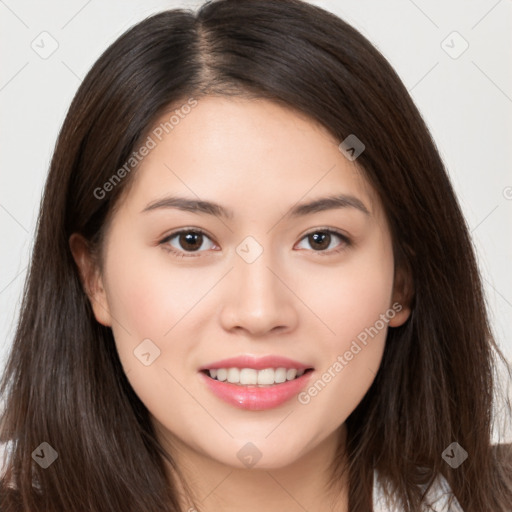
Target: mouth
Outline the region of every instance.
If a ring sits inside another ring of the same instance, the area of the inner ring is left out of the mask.
[[[311,380],[314,373],[314,368],[266,368],[262,369],[229,367],[230,368],[201,369],[198,374],[208,390],[216,397],[225,403],[233,407],[250,411],[260,411],[272,409],[289,402],[305,388]]]
[[[229,368],[204,369],[200,371],[209,378],[219,382],[224,382],[242,387],[252,387],[265,388],[277,386],[287,382],[297,380],[305,374],[313,371],[313,368],[300,369],[283,367],[262,369],[229,367]]]

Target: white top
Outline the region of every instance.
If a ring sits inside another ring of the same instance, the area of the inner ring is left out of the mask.
[[[426,512],[464,512],[456,498],[453,494],[449,485],[446,480],[442,475],[438,475],[437,479],[431,487],[426,497],[430,507],[426,505],[423,510]],[[373,493],[373,506],[374,512],[403,512],[403,508],[399,507],[396,503],[388,503],[385,499],[381,485],[377,480],[377,472],[374,470]]]

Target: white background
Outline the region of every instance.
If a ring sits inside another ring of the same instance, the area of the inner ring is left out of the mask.
[[[495,334],[507,358],[512,361],[512,86],[512,0],[414,0],[358,0],[312,2],[334,12],[358,29],[377,46],[398,72],[426,120],[448,169],[468,222],[478,254]],[[99,55],[126,29],[153,13],[173,7],[197,8],[201,1],[86,0],[46,1],[0,0],[0,46],[2,54],[0,72],[0,272],[0,371],[12,342],[43,186],[57,134],[73,96],[81,81]],[[58,43],[58,49],[45,60],[30,45],[42,45],[40,33],[47,31]],[[445,50],[457,53],[465,42],[452,32],[456,30],[470,46],[457,58],[452,58]]]

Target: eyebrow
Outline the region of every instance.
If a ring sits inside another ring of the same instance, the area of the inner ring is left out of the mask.
[[[177,209],[194,213],[211,215],[228,219],[232,219],[234,215],[232,211],[215,202],[175,196],[170,196],[149,203],[142,211],[141,213],[152,211],[158,209]],[[354,208],[369,216],[370,212],[361,200],[354,196],[343,194],[338,194],[319,198],[306,203],[296,204],[289,211],[287,215],[293,218],[333,209],[350,208]]]

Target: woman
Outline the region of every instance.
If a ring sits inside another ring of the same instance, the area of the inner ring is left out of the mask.
[[[1,426],[2,440],[9,443],[1,511],[293,510],[433,510],[506,511],[512,498],[511,472],[504,447],[491,446],[494,369],[499,351],[490,333],[478,271],[467,228],[438,152],[418,111],[393,69],[368,41],[336,16],[297,0],[220,0],[205,4],[197,14],[177,9],[152,16],[125,33],[100,57],[79,88],[60,133],[48,176],[19,324],[1,388],[5,403]]]

